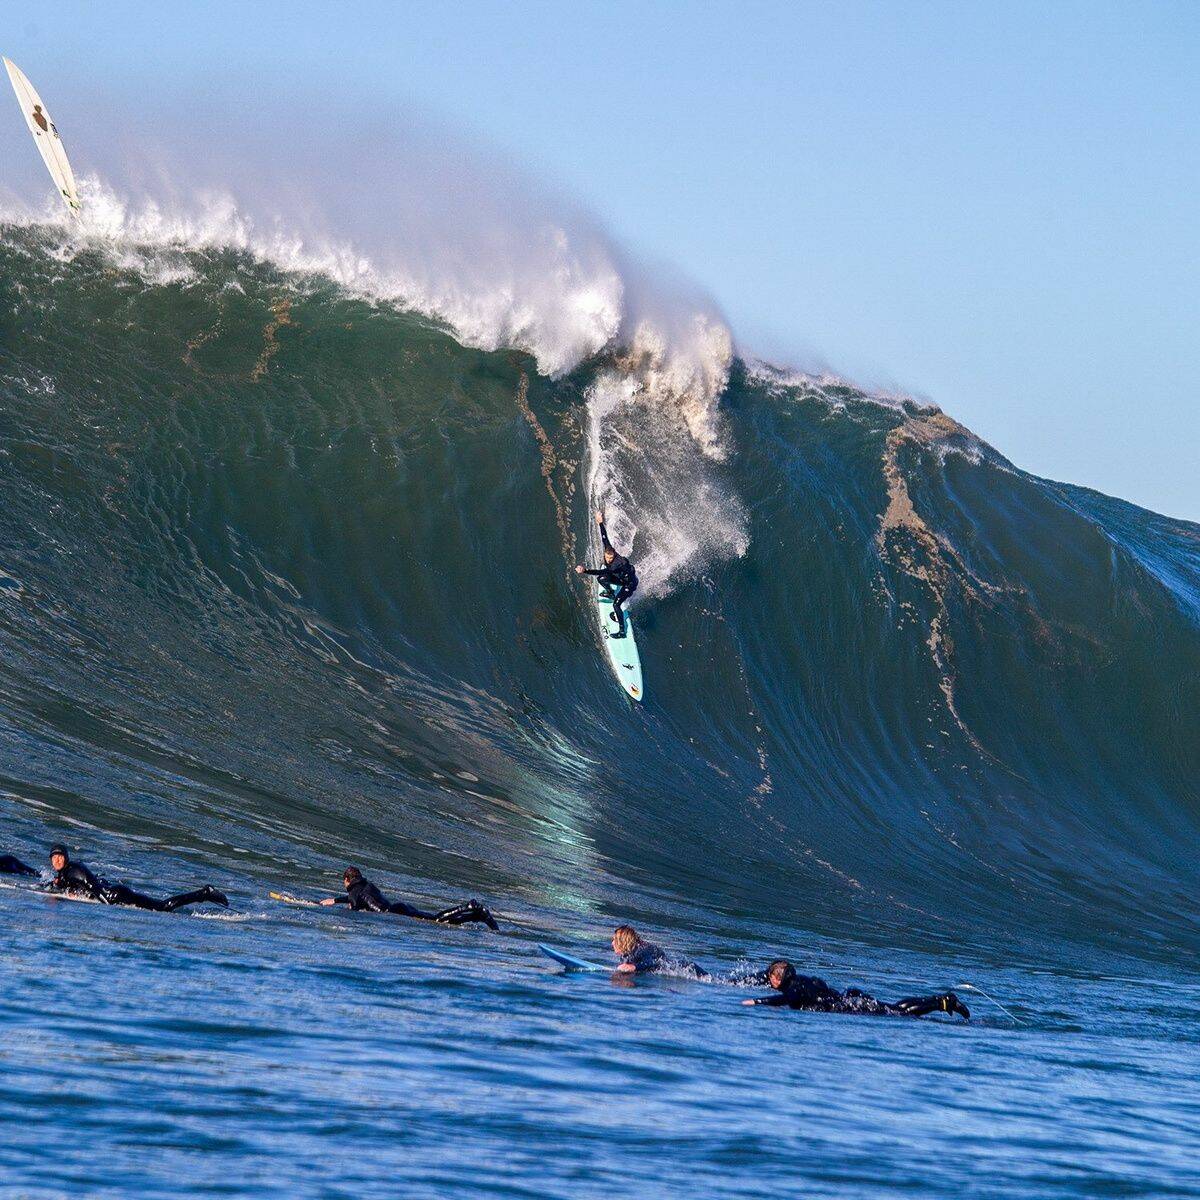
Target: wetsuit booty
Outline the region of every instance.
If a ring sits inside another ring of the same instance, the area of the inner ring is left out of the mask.
[[[473,912],[473,919],[485,923],[491,931],[498,931],[499,926],[489,909],[472,900]]]
[[[469,901],[447,909],[437,915],[435,919],[439,922],[455,925],[476,922],[485,923],[493,931],[498,930],[498,925],[489,910],[475,899]]]
[[[896,1011],[903,1015],[919,1017],[938,1012],[961,1015],[967,1020],[971,1019],[969,1011],[953,992],[948,992],[931,996],[908,998],[898,1001],[894,1007]]]
[[[952,992],[948,992],[942,997],[945,1013],[961,1015],[965,1020],[970,1021],[970,1012],[966,1005]]]
[[[210,885],[206,885],[194,891],[173,896],[162,902],[164,911],[173,911],[192,904],[203,903],[212,903],[228,908],[228,899],[224,894]]]

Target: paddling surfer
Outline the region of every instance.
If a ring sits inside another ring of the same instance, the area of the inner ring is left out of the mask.
[[[597,511],[596,518],[602,539],[604,565],[597,569],[590,569],[580,564],[575,567],[577,574],[596,576],[604,595],[613,601],[613,611],[610,617],[618,625],[618,632],[610,636],[621,638],[626,636],[625,614],[622,605],[636,592],[639,582],[634,566],[628,557],[618,554],[610,542],[605,525],[603,511]]]
[[[374,884],[365,878],[357,867],[351,866],[344,869],[343,882],[346,889],[344,894],[323,899],[319,903],[324,906],[346,904],[353,911],[367,911],[399,915],[446,924],[459,925],[474,922],[486,924],[493,932],[499,927],[489,910],[474,898],[436,913],[425,912],[402,901],[390,902]]]
[[[960,1015],[970,1021],[970,1011],[953,992],[902,999],[894,1003],[882,1002],[854,987],[842,993],[832,988],[822,979],[798,974],[790,962],[775,959],[766,970],[767,981],[776,991],[771,995],[744,1000],[742,1004],[750,1006],[761,1005],[804,1011],[871,1015],[922,1016],[937,1012]]]
[[[160,912],[172,912],[187,905],[207,903],[228,907],[228,899],[224,894],[210,885],[163,899],[157,899],[137,892],[122,884],[112,884],[94,874],[84,864],[71,861],[66,846],[57,843],[50,850],[50,863],[55,875],[46,887],[50,892],[85,898],[111,905],[124,906]]]
[[[631,925],[621,925],[614,930],[611,947],[620,960],[615,970],[620,973],[657,973],[690,974],[701,980],[708,980],[712,977],[704,968],[689,960],[672,957],[661,947],[642,938]]]

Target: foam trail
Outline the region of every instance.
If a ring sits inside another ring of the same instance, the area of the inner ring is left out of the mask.
[[[700,444],[686,434],[686,415],[675,407],[662,405],[634,376],[605,371],[587,392],[587,491],[594,507],[605,510],[614,545],[636,557],[642,596],[662,596],[718,559],[743,556],[749,544],[745,513],[735,493],[722,482]]]

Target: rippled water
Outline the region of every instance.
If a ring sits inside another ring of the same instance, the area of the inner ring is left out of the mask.
[[[1138,1196],[1192,1195],[1200,1188],[1195,1134],[1200,1125],[1195,982],[1166,973],[1150,980],[988,965],[987,983],[1024,1024],[1018,1026],[975,994],[973,1024],[767,1012],[739,1007],[743,989],[663,978],[618,985],[607,976],[564,975],[536,952],[533,935],[448,931],[389,918],[248,904],[239,915],[164,917],[38,897],[2,890],[1,1194],[14,1197],[473,1195],[807,1195]],[[959,958],[897,955],[826,943],[813,954],[832,983],[866,982],[885,998],[982,974],[984,967]],[[553,932],[554,940],[602,954],[604,930],[595,925]],[[685,945],[709,965],[733,965],[723,942],[699,939]]]

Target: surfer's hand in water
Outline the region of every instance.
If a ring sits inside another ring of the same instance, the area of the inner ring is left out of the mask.
[[[603,510],[597,510],[596,515],[596,521],[598,525],[602,525],[604,522],[604,515]]]
[[[575,568],[575,573],[582,575],[585,569],[582,564],[577,564]]]
[[[336,899],[332,897],[324,898],[319,902],[321,906],[332,906],[336,904]]]
[[[756,1000],[752,999],[745,999],[740,1002],[743,1006],[753,1006],[757,1004]]]
[[[615,969],[616,973],[634,973],[637,969],[634,963],[628,962],[624,962],[617,965]]]

